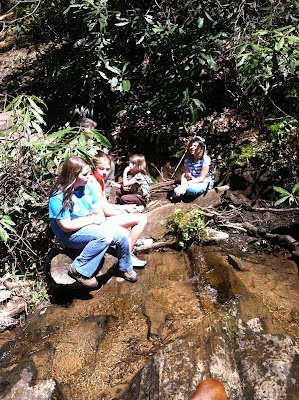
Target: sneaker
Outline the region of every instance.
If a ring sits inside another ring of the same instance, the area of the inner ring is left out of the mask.
[[[144,268],[147,263],[146,261],[138,259],[135,255],[131,254],[132,266],[136,268]]]
[[[138,277],[137,276],[136,272],[134,270],[126,271],[127,272],[121,271],[119,269],[118,274],[119,276],[132,283],[134,283],[136,282]]]
[[[135,244],[134,246],[138,247],[141,246],[148,246],[153,244],[153,239],[149,238],[150,239],[138,239]]]
[[[83,285],[92,288],[94,288],[98,286],[98,282],[96,278],[95,277],[91,278],[84,277],[83,275],[82,275],[70,265],[68,269],[68,275],[74,279],[79,282]]]

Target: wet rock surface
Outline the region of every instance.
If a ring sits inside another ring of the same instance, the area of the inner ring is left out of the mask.
[[[54,305],[45,308],[30,318],[14,339],[5,343],[1,350],[1,399],[10,398],[20,385],[31,388],[27,399],[35,398],[34,394],[41,386],[49,396],[57,392],[62,399],[188,399],[200,382],[209,377],[217,378],[223,383],[230,399],[254,399],[285,398],[296,399],[298,395],[298,335],[298,277],[295,263],[280,253],[274,256],[246,254],[246,259],[239,257],[238,250],[229,257],[223,253],[222,243],[215,246],[193,247],[188,255],[171,249],[152,251],[144,256],[148,262],[147,267],[138,273],[139,279],[135,285],[114,277],[98,291],[72,290],[73,301],[62,306]],[[35,375],[22,374],[19,367],[25,364],[34,366]],[[283,303],[279,300],[288,286],[285,276],[292,280],[293,285]],[[242,267],[236,269],[231,260]]]

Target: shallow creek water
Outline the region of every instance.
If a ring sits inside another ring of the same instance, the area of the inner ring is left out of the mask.
[[[59,392],[58,398],[68,400],[119,399],[123,398],[140,399],[146,398],[169,399],[188,399],[200,378],[198,371],[183,384],[173,377],[176,386],[176,394],[169,395],[165,389],[165,395],[125,395],[131,386],[132,379],[164,349],[185,337],[209,317],[209,324],[214,324],[211,316],[215,315],[215,327],[224,304],[227,309],[220,319],[230,313],[229,307],[238,297],[244,299],[242,306],[245,322],[256,317],[261,317],[266,321],[267,331],[273,334],[282,334],[283,330],[270,311],[260,312],[265,308],[252,294],[248,295],[241,280],[232,275],[230,268],[221,267],[212,248],[206,248],[204,252],[198,247],[190,253],[191,259],[185,253],[172,250],[152,252],[144,257],[148,262],[147,268],[138,272],[139,279],[135,285],[114,277],[98,291],[87,292],[83,290],[67,292],[60,287],[59,292],[66,301],[63,305],[53,304],[44,308],[29,318],[24,326],[18,330],[16,337],[3,345],[0,352],[1,359],[0,370],[0,388],[3,399],[11,399],[11,373],[15,376],[27,365],[34,366],[36,386],[42,381],[54,380]],[[231,389],[231,399],[241,399],[240,394],[242,389]],[[184,358],[184,352],[178,352],[176,358]],[[234,385],[241,384],[240,378],[234,379]],[[160,364],[156,369],[163,368]]]

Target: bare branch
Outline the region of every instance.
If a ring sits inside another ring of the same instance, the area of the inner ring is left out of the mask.
[[[1,16],[0,17],[0,23],[7,23],[11,24],[21,20],[25,19],[30,16],[34,14],[37,10],[41,3],[41,0],[31,0],[27,1],[20,1],[15,4],[5,15]],[[4,18],[12,15],[11,11],[15,8],[19,6],[22,3],[37,3],[36,7],[34,9],[31,13],[26,14],[25,16],[8,21],[6,19],[3,21]]]

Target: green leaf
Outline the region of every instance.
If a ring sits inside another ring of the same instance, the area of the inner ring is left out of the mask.
[[[112,87],[116,87],[118,84],[118,78],[117,77],[113,77],[110,81],[111,88]]]
[[[123,91],[124,91],[126,92],[130,90],[131,85],[129,80],[124,80],[122,81],[122,85]]]
[[[31,121],[32,125],[38,133],[42,133],[43,131],[41,127],[34,121]]]
[[[199,17],[197,21],[197,24],[198,28],[202,28],[202,27],[204,23],[204,19],[201,17]]]
[[[288,196],[284,196],[286,197],[283,197],[278,200],[274,203],[274,206],[276,206],[282,203],[290,197]]]
[[[111,146],[111,144],[107,138],[97,131],[95,130],[91,130],[91,131],[94,135],[100,142],[104,147],[110,148]]]
[[[292,191],[292,193],[295,194],[299,191],[299,183],[297,183],[293,186]]]
[[[28,124],[30,120],[30,115],[28,111],[26,110],[24,118],[24,124],[25,126],[28,125]]]
[[[252,36],[252,37],[256,38],[255,37],[267,34],[269,31],[267,30],[263,30],[255,32]]]
[[[106,74],[101,71],[99,71],[100,76],[105,79],[108,80],[109,80],[109,79]]]
[[[46,138],[52,140],[50,139],[55,139],[59,137],[63,136],[67,133],[73,132],[74,130],[78,131],[78,128],[68,128],[58,131],[55,132],[47,136]]]
[[[126,20],[128,21],[125,21],[113,24],[116,26],[124,26],[130,23],[130,21]]]
[[[275,191],[285,195],[288,195],[289,197],[290,194],[287,190],[283,189],[284,188],[274,186],[273,188]]]
[[[138,39],[136,43],[137,45],[143,42],[143,41],[145,37],[145,35],[142,36]]]
[[[45,125],[46,124],[44,120],[38,112],[33,109],[31,110],[34,115],[36,118],[40,123]]]
[[[5,244],[7,243],[8,235],[6,231],[1,227],[0,228],[0,238]]]
[[[113,67],[108,64],[110,63],[106,63],[105,66],[106,68],[112,72],[116,73],[117,74],[121,74],[121,72],[117,67]]]
[[[189,90],[187,87],[185,91],[183,91],[183,97],[184,101],[187,101],[189,98]]]
[[[30,103],[37,113],[42,114],[40,115],[44,115],[44,113],[42,109],[34,102],[32,98],[28,97],[28,99]]]
[[[275,44],[275,50],[278,51],[283,47],[284,43],[284,37],[282,37],[279,42]]]
[[[205,105],[199,100],[194,98],[192,99],[195,104],[199,109],[203,111],[205,109]]]
[[[292,44],[294,43],[298,43],[299,41],[299,37],[291,36],[286,36],[285,40],[286,38],[288,42],[288,43]]]

